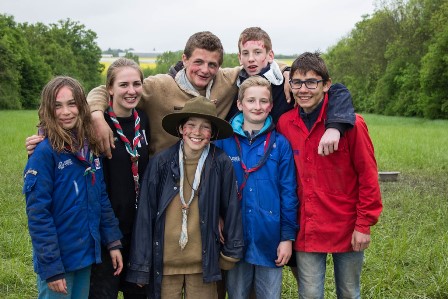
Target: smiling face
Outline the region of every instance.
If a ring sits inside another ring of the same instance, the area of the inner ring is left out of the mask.
[[[263,126],[272,108],[272,103],[270,100],[270,91],[267,87],[263,86],[251,86],[245,90],[243,99],[237,101],[237,105],[239,110],[243,112],[244,121],[243,126],[244,130],[251,131],[256,130],[260,130]]]
[[[272,62],[274,58],[274,54],[272,50],[267,50],[263,40],[259,40],[255,41],[251,40],[250,41],[242,42],[239,45],[240,52],[238,54],[239,62],[244,68],[250,77],[251,76],[256,75],[260,73],[262,69]]]
[[[63,129],[68,130],[72,129],[76,126],[78,119],[79,112],[73,94],[72,90],[68,87],[64,85],[58,92],[56,96],[55,105],[55,117],[57,122]]]
[[[210,82],[212,80],[213,80],[216,74],[219,69],[220,64],[219,63],[221,56],[220,51],[210,51],[200,48],[196,48],[188,59],[184,53],[182,58],[186,73],[186,75],[191,84],[199,91],[204,90]]]
[[[293,96],[297,104],[307,113],[312,112],[324,98],[324,94],[328,91],[331,85],[331,79],[324,83],[323,81],[319,82],[316,89],[310,89],[306,87],[306,84],[302,84],[300,88],[296,89],[292,89]],[[309,71],[304,74],[298,70],[294,72],[290,80],[295,80],[297,79],[302,81],[313,80],[322,80],[322,77],[318,75],[312,70]]]
[[[212,135],[212,125],[210,121],[206,119],[197,117],[190,117],[183,125],[179,126],[179,130],[182,136],[184,143],[184,152],[187,157],[190,158],[198,157],[202,152],[202,151],[210,142]]]
[[[122,117],[130,116],[132,112],[132,109],[136,107],[141,98],[143,90],[142,83],[139,71],[134,68],[130,67],[120,67],[115,70],[115,77],[112,84],[109,88],[108,91],[111,96],[113,100],[113,109],[117,116]]]

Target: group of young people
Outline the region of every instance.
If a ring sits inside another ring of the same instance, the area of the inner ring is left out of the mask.
[[[116,298],[121,289],[125,298],[226,298],[249,298],[251,292],[258,298],[281,298],[282,266],[289,264],[297,273],[300,298],[323,298],[327,254],[332,254],[338,298],[359,298],[361,272],[365,250],[370,244],[370,227],[376,223],[382,208],[374,150],[363,117],[355,115],[349,91],[341,84],[332,84],[326,65],[318,53],[303,53],[288,67],[276,63],[269,35],[258,26],[243,30],[238,41],[240,67],[222,69],[223,49],[220,39],[208,31],[195,33],[188,40],[182,56],[182,67],[172,72],[144,78],[137,64],[125,58],[118,59],[108,69],[106,86],[94,88],[86,98],[78,82],[72,78],[56,77],[43,89],[39,113],[39,136],[31,136],[26,143],[30,155],[25,170],[24,193],[26,197],[28,221],[33,247],[33,260],[38,279],[39,298]],[[288,102],[290,90],[295,101]],[[109,159],[99,159],[100,151]]]

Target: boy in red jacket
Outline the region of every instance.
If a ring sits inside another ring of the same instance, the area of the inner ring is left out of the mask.
[[[293,63],[291,69],[290,84],[298,107],[282,115],[277,125],[277,130],[290,141],[293,151],[297,174],[300,201],[299,214],[300,229],[296,239],[295,246],[298,268],[300,298],[323,298],[326,260],[327,254],[331,253],[333,258],[337,293],[338,298],[360,298],[360,278],[364,254],[370,243],[370,227],[376,223],[382,210],[382,206],[377,169],[373,146],[365,122],[361,116],[357,115],[354,127],[344,133],[339,142],[339,149],[330,156],[320,156],[317,152],[320,138],[325,130],[325,122],[328,99],[327,91],[331,85],[331,80],[326,66],[319,54],[306,52],[299,56]]]

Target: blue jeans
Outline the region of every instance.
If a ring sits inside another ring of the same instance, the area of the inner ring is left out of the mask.
[[[67,288],[67,295],[60,293],[55,292],[50,289],[47,284],[46,280],[41,280],[39,275],[37,275],[37,286],[39,294],[37,299],[57,299],[61,298],[66,299],[83,299],[88,298],[89,294],[90,280],[90,274],[91,268],[90,266],[69,273],[65,273],[65,277]]]
[[[299,299],[324,299],[324,286],[326,267],[326,261],[327,253],[296,252],[297,263],[298,269]],[[334,272],[335,278],[337,298],[345,298],[360,299],[360,279],[364,255],[364,251],[359,252],[333,253]]]
[[[244,299],[248,298],[253,286],[257,299],[265,299],[279,298],[281,297],[282,277],[282,268],[273,268],[255,265],[241,261],[235,265],[235,267],[227,272],[226,281],[226,285],[229,299]]]

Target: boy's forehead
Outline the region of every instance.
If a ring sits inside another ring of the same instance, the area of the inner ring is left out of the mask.
[[[242,42],[241,45],[242,48],[260,48],[264,49],[266,48],[265,44],[263,40],[247,40],[249,41]]]
[[[319,79],[322,77],[315,72],[316,71],[310,70],[306,72],[305,71],[301,69],[297,69],[291,77],[291,79]]]

